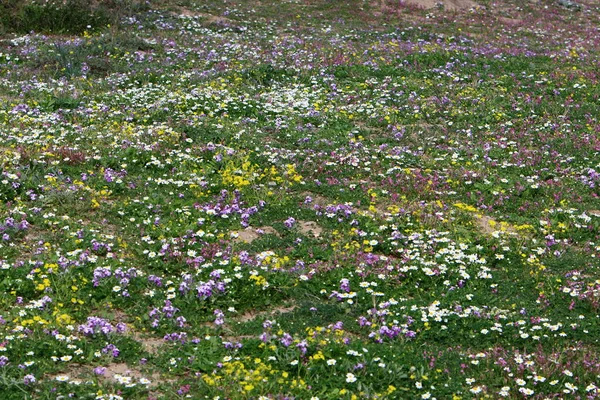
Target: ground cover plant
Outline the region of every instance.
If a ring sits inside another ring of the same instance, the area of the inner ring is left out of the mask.
[[[600,323],[600,161],[599,82],[600,6],[594,1],[388,1],[189,1],[140,2],[121,13],[126,2],[76,3],[93,12],[77,14],[78,30],[60,29],[64,14],[51,14],[43,3],[31,3],[40,19],[19,26],[6,23],[0,45],[0,394],[3,399],[363,399],[598,398]],[[105,19],[94,12],[107,4]]]

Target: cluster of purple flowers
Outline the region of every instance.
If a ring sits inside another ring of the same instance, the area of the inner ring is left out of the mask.
[[[585,174],[581,175],[580,178],[581,182],[591,188],[595,188],[598,183],[599,181],[600,183],[600,173],[596,171],[596,170],[592,168],[588,168]]]
[[[26,219],[22,219],[19,223],[13,217],[9,217],[5,219],[4,223],[0,223],[0,233],[2,236],[2,240],[7,241],[11,240],[11,236],[10,233],[15,233],[21,231],[27,230],[30,225]]]
[[[354,211],[352,207],[346,204],[328,205],[324,207],[316,203],[313,207],[315,211],[317,216],[321,216],[324,214],[326,217],[331,218],[337,217],[339,222],[343,221],[345,218],[349,218],[354,215]]]
[[[175,307],[170,300],[166,299],[164,305],[161,309],[154,307],[149,313],[149,317],[152,319],[151,326],[155,328],[159,326],[161,320],[164,318],[175,321],[176,325],[180,327],[184,327],[186,322],[186,318],[182,316],[179,316],[175,318],[175,314],[179,312],[179,308]]]
[[[241,225],[245,227],[249,226],[249,218],[265,206],[265,202],[261,200],[258,206],[244,207],[243,201],[241,199],[241,193],[237,190],[234,191],[232,200],[228,190],[222,190],[219,197],[216,202],[202,205],[197,204],[195,207],[204,211],[208,214],[218,216],[222,218],[228,218],[234,215],[239,215],[241,220]]]
[[[105,319],[98,317],[92,316],[88,317],[86,323],[78,326],[78,331],[82,333],[86,336],[91,336],[100,333],[107,335],[114,333],[121,333],[125,332],[126,328],[126,324],[119,322],[115,326]]]
[[[225,320],[224,318],[225,316],[223,312],[219,309],[215,309],[214,312],[214,314],[216,318],[214,322],[215,324],[219,326],[224,324]]]
[[[217,293],[224,293],[226,289],[226,283],[221,279],[221,275],[219,271],[212,271],[209,276],[212,278],[205,282],[199,282],[196,287],[197,293],[197,297],[201,299],[207,299]]]
[[[107,344],[102,350],[101,349],[102,353],[107,354],[113,357],[114,358],[118,357],[120,353],[120,350],[113,344]]]
[[[166,334],[163,339],[167,342],[180,342],[181,344],[185,344],[187,340],[187,333],[183,332],[172,332],[174,333]]]
[[[123,178],[127,175],[127,171],[123,170],[119,171],[118,172],[110,168],[106,168],[104,171],[104,178],[107,183],[111,183],[115,181],[119,182],[118,181]]]

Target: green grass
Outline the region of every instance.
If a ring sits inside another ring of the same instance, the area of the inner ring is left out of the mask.
[[[535,6],[514,1],[476,2],[480,7],[453,12],[388,2],[305,1],[224,3],[215,1],[83,2],[70,0],[64,3],[0,2],[0,289],[6,295],[0,302],[0,390],[10,398],[234,399],[401,399],[556,398],[597,397],[598,345],[600,197],[597,47],[600,9],[589,0],[579,13],[548,2]]]

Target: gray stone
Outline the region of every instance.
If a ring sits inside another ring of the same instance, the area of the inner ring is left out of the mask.
[[[571,0],[559,0],[557,1],[559,5],[572,10],[577,11],[581,10],[581,5]]]

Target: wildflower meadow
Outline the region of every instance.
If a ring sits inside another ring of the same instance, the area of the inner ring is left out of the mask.
[[[289,399],[600,399],[600,4],[594,0],[281,0],[178,0],[24,1],[0,1],[0,399]]]

